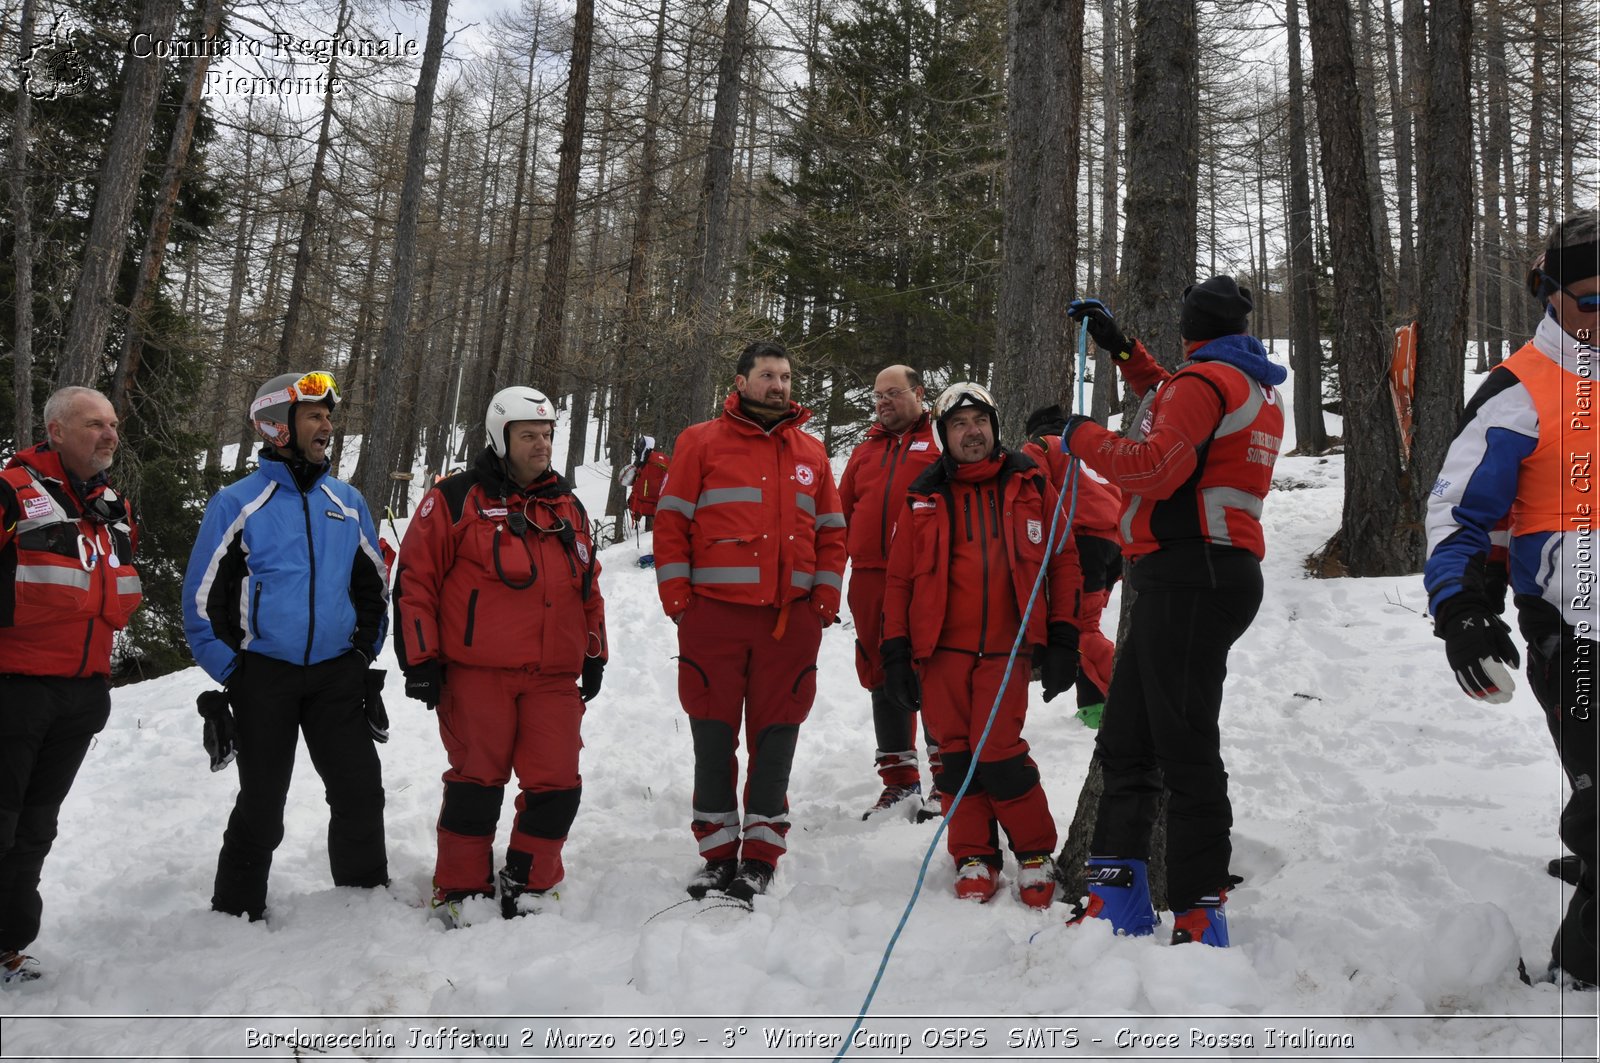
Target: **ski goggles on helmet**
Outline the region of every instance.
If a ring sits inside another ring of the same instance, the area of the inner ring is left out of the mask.
[[[252,403],[251,410],[252,417],[261,410],[280,403],[311,402],[328,402],[336,407],[342,399],[334,376],[329,371],[310,371],[284,388],[259,397]]]
[[[992,413],[997,407],[990,393],[979,384],[967,382],[952,385],[941,394],[935,404],[934,411],[936,419],[942,419],[964,406],[976,406]]]

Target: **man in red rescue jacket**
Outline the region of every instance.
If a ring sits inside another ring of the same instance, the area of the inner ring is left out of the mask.
[[[1144,397],[1132,437],[1118,435],[1078,414],[1069,419],[1061,439],[1068,450],[1124,492],[1120,528],[1134,602],[1130,625],[1114,670],[1096,750],[1104,769],[1104,787],[1090,850],[1088,916],[1110,919],[1118,933],[1151,934],[1157,922],[1149,897],[1146,863],[1163,784],[1168,791],[1167,898],[1174,915],[1173,941],[1228,945],[1224,900],[1233,880],[1229,872],[1231,813],[1218,724],[1229,649],[1251,624],[1262,600],[1264,540],[1260,517],[1281,443],[1284,420],[1275,389],[1288,375],[1247,332],[1252,300],[1230,277],[1214,277],[1184,292],[1180,327],[1188,360],[1174,373],[1160,366],[1141,344],[1126,337],[1099,300],[1074,300],[1068,315],[1085,321],[1097,345],[1113,355],[1127,384]]]
[[[654,542],[658,588],[664,610],[679,626],[679,698],[690,722],[695,758],[692,830],[705,863],[686,887],[693,898],[718,889],[747,902],[766,889],[785,850],[789,827],[787,789],[799,726],[808,714],[816,692],[816,666],[822,628],[838,618],[845,561],[845,523],[826,451],[819,440],[801,430],[811,412],[790,400],[791,364],[783,346],[762,340],[744,348],[721,417],[688,427],[678,437],[670,476],[658,506]],[[736,790],[738,733],[742,718],[748,752],[742,823]]]
[[[106,474],[118,445],[118,420],[110,401],[92,389],[68,386],[49,397],[44,410],[48,442],[20,451],[0,474],[0,983],[38,978],[36,963],[22,952],[39,932],[42,906],[39,884],[43,864],[56,836],[58,815],[93,738],[108,722],[112,634],[126,625],[141,600],[140,580],[132,562],[139,535],[128,503],[110,485]]]
[[[565,876],[561,850],[580,803],[579,749],[584,705],[599,692],[608,650],[598,564],[585,511],[568,481],[550,467],[555,411],[548,397],[530,387],[510,387],[493,396],[485,419],[489,443],[471,468],[446,478],[429,490],[403,538],[394,595],[396,653],[405,671],[407,694],[435,708],[449,763],[438,824],[433,906],[448,927],[471,921],[462,902],[494,893],[493,845],[505,786],[514,770],[519,784],[516,813],[498,882],[501,913],[506,919],[541,910]]]
[[[906,491],[923,470],[938,460],[939,452],[926,408],[920,374],[909,366],[891,365],[877,375],[872,396],[877,419],[851,455],[839,483],[842,508],[847,524],[847,549],[851,565],[847,597],[856,635],[858,681],[870,693],[876,742],[875,762],[884,788],[875,805],[862,816],[863,820],[909,804],[921,821],[939,815],[936,788],[930,781],[927,803],[916,802],[922,793],[915,747],[916,716],[888,704],[880,655],[884,584],[890,544],[897,522],[905,510]],[[930,734],[928,744],[930,775],[938,775],[938,746]]]
[[[1037,409],[1030,414],[1024,429],[1029,439],[1022,451],[1045,469],[1054,488],[1069,495],[1064,505],[1072,510],[1072,530],[1083,572],[1084,594],[1079,616],[1081,668],[1077,683],[1078,705],[1077,717],[1091,730],[1100,727],[1116,646],[1101,630],[1102,615],[1112,589],[1121,578],[1122,566],[1118,524],[1122,492],[1088,467],[1080,464],[1076,479],[1069,484],[1071,458],[1060,448],[1060,436],[1068,416],[1059,404]]]
[[[1002,860],[996,827],[1004,828],[1018,860],[1020,898],[1031,907],[1048,907],[1055,893],[1053,853],[1057,836],[1037,767],[1021,734],[1027,710],[1029,665],[1035,651],[1042,653],[1045,701],[1074,685],[1078,669],[1077,609],[1082,579],[1074,543],[1067,536],[1057,552],[1048,550],[1058,494],[1031,459],[998,446],[998,414],[990,393],[975,383],[957,383],[946,390],[935,405],[936,433],[944,457],[913,482],[890,552],[885,593],[882,655],[889,698],[906,711],[920,705],[941,746],[942,764],[936,779],[948,821],[947,846],[957,865],[956,896],[986,902],[996,893]],[[977,755],[977,770],[959,805],[951,806]],[[999,708],[982,750],[974,753],[998,696]],[[1042,567],[1046,579],[1023,621]],[[1023,641],[1014,661],[1009,658],[1020,629]]]

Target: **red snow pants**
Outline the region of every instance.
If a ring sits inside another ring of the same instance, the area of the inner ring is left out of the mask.
[[[579,773],[580,726],[584,710],[575,675],[547,675],[536,670],[480,668],[451,664],[446,669],[442,699],[436,713],[450,768],[443,774],[444,796],[437,827],[438,847],[434,887],[444,893],[484,893],[493,891],[493,845],[506,784],[514,770],[519,788],[506,865],[532,890],[547,890],[565,877],[560,853],[581,799],[581,777]]]
[[[821,639],[821,620],[804,599],[783,608],[730,603],[695,595],[679,622],[679,699],[690,721],[695,757],[692,829],[704,860],[744,858],[775,864],[786,851],[786,836],[789,829],[787,791],[799,726],[808,715],[816,694],[816,662]],[[739,727],[742,721],[749,765],[744,785],[742,826],[737,795]]]
[[[936,779],[947,819],[947,848],[957,862],[974,855],[998,867],[1000,860],[997,826],[1005,830],[1013,851],[1021,856],[1055,853],[1057,834],[1037,769],[1021,732],[1027,711],[1029,675],[1025,660],[1014,667],[971,785],[951,818],[950,812],[955,794],[966,775],[1006,669],[1007,658],[940,649],[921,664],[922,710],[928,725],[940,738],[942,766]]]

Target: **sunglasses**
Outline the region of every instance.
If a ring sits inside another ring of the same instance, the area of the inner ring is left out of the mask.
[[[1564,293],[1573,300],[1580,312],[1587,313],[1593,313],[1600,309],[1600,292],[1592,292],[1581,295],[1576,294],[1562,284],[1552,275],[1541,271],[1541,275],[1558,290]]]

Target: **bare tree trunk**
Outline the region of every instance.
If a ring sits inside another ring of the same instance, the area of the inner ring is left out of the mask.
[[[1393,138],[1398,205],[1397,216],[1399,240],[1396,292],[1396,305],[1402,307],[1414,306],[1416,299],[1416,267],[1413,234],[1412,140],[1413,112],[1409,90],[1402,95],[1399,62],[1397,58],[1397,36],[1392,7],[1394,0],[1378,0],[1382,5],[1384,24],[1388,82],[1392,111]],[[1407,41],[1407,53],[1409,62],[1411,44]]]
[[[1298,9],[1300,0],[1287,0],[1289,104],[1290,209],[1288,218],[1292,317],[1292,359],[1294,370],[1293,400],[1297,446],[1303,454],[1320,454],[1327,450],[1328,440],[1321,403],[1322,387],[1322,364],[1319,321],[1317,268],[1313,255],[1312,219],[1308,174],[1308,144]]]
[[[1429,150],[1424,154],[1419,173],[1420,287],[1423,294],[1419,318],[1410,471],[1413,512],[1423,513],[1461,412],[1468,289],[1461,281],[1469,275],[1474,207],[1470,182],[1461,179],[1472,170],[1472,145],[1470,75],[1471,53],[1471,0],[1431,0],[1429,16],[1429,72],[1423,131]],[[1414,541],[1413,556],[1420,561],[1425,546],[1421,526],[1410,528]]]
[[[610,433],[610,456],[614,473],[619,472],[628,461],[637,415],[634,397],[637,373],[650,363],[648,336],[648,273],[654,239],[657,201],[658,134],[664,76],[664,55],[667,0],[659,0],[638,167],[639,189],[624,302],[621,370],[614,394]],[[622,487],[614,474],[608,496],[606,514],[617,516],[614,541],[619,542],[625,537],[622,509]]]
[[[999,396],[1002,438],[1020,439],[1032,395],[1068,398],[1075,373],[1071,320],[1065,314],[1076,284],[1077,209],[1082,71],[1083,0],[1009,0],[1008,17],[1006,195],[994,388]]]
[[[718,65],[718,79],[701,191],[691,278],[687,294],[690,330],[685,368],[688,378],[687,402],[664,412],[671,438],[687,424],[710,414],[717,381],[714,341],[720,319],[720,307],[723,296],[724,252],[743,63],[747,40],[748,0],[728,0],[726,23]]]
[[[502,363],[513,277],[517,261],[525,189],[528,183],[530,130],[535,112],[534,88],[544,7],[540,4],[534,7],[535,18],[529,49],[527,79],[523,104],[523,115],[510,220],[510,233],[499,295],[495,311],[489,358],[489,374],[499,389],[508,386],[522,368],[514,358]]]
[[[1118,208],[1122,79],[1118,47],[1119,27],[1115,0],[1101,0],[1103,98],[1102,102],[1104,155],[1102,162],[1102,229],[1100,251],[1101,297],[1113,306],[1117,305]],[[1092,417],[1104,424],[1116,399],[1117,375],[1109,356],[1095,348],[1095,382],[1091,405]]]
[[[1347,471],[1342,525],[1324,552],[1323,574],[1396,575],[1415,571],[1417,560],[1413,501],[1402,477],[1399,434],[1388,387],[1389,333],[1376,309],[1382,306],[1382,268],[1372,221],[1369,181],[1358,110],[1347,106],[1358,90],[1348,7],[1342,0],[1307,0],[1322,164],[1326,183],[1335,285],[1335,355],[1340,366]]]
[[[10,179],[14,227],[14,344],[13,359],[14,413],[13,440],[14,450],[19,451],[30,445],[33,439],[32,375],[33,371],[33,239],[27,190],[29,182],[29,140],[32,122],[30,86],[24,81],[16,90]],[[35,23],[35,0],[22,0],[20,14],[19,55],[32,55]]]
[[[578,0],[574,25],[571,60],[557,178],[548,239],[545,271],[541,282],[539,312],[535,323],[531,361],[535,378],[550,379],[560,365],[576,209],[577,192],[590,73],[590,62],[594,21],[594,0]]]
[[[290,364],[301,356],[299,321],[311,260],[313,241],[320,227],[319,202],[324,183],[325,162],[331,141],[331,128],[337,79],[338,54],[336,50],[329,63],[318,137],[301,218],[301,227],[281,338],[274,367],[274,374],[288,373]],[[348,22],[348,0],[341,0],[336,22],[338,34],[342,34]]]
[[[1367,170],[1371,187],[1371,206],[1373,213],[1373,230],[1378,243],[1381,264],[1384,271],[1386,291],[1393,292],[1393,285],[1386,282],[1394,276],[1393,248],[1382,180],[1382,170],[1379,152],[1380,134],[1376,107],[1377,83],[1374,69],[1375,53],[1372,47],[1363,47],[1357,51],[1357,66],[1364,148],[1367,153]],[[1357,0],[1360,12],[1360,33],[1362,41],[1374,41],[1370,12],[1372,0]]]
[[[1176,325],[1182,289],[1192,279],[1196,248],[1197,163],[1199,148],[1197,11],[1193,0],[1137,0],[1133,88],[1128,123],[1127,235],[1116,310],[1130,336],[1139,336],[1153,354],[1169,366],[1177,363],[1182,350]],[[1064,896],[1074,898],[1084,894],[1083,870],[1094,832],[1101,770],[1097,759],[1085,780],[1077,812],[1057,861]],[[1152,899],[1158,909],[1165,906],[1165,811],[1158,816],[1151,840],[1150,878]],[[1133,595],[1124,585],[1124,628]],[[1108,702],[1106,713],[1118,708]]]
[[[120,417],[128,420],[146,338],[145,329],[164,260],[168,239],[196,122],[201,108],[201,95],[210,61],[209,52],[194,57],[171,141],[157,201],[130,304],[131,312],[122,352],[111,386],[111,398]],[[214,36],[225,11],[225,0],[206,0],[200,35],[207,38]]]
[[[416,94],[406,158],[406,169],[397,216],[392,289],[377,374],[374,411],[394,410],[403,374],[415,264],[417,224],[426,165],[426,150],[438,72],[440,66],[449,0],[431,0],[429,27]],[[359,490],[366,498],[375,500],[387,497],[388,472],[396,454],[394,421],[386,416],[374,416],[368,423],[355,479]]]
[[[93,219],[71,305],[71,314],[61,360],[57,368],[57,385],[92,385],[96,382],[113,308],[112,301],[134,211],[162,78],[162,62],[158,57],[136,58],[130,53],[123,63],[123,92],[104,165],[99,175]],[[181,0],[147,0],[136,31],[154,40],[171,39]]]

